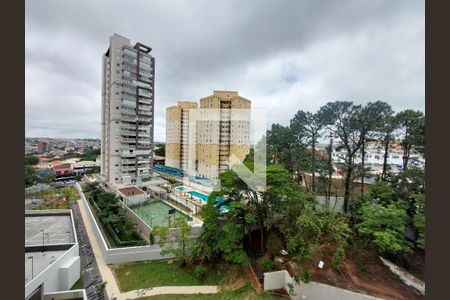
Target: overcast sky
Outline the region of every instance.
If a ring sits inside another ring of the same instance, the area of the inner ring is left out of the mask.
[[[165,108],[181,100],[196,101],[211,94],[213,90],[237,90],[241,96],[252,100],[252,107],[268,109],[268,122],[287,125],[297,110],[315,111],[328,101],[347,100],[362,104],[379,99],[388,102],[397,111],[409,108],[424,111],[425,103],[425,32],[424,1],[406,0],[372,0],[246,1],[170,1],[133,1],[27,0],[26,6],[26,136],[39,137],[100,137],[101,73],[102,54],[107,50],[110,35],[117,33],[128,37],[132,44],[139,41],[152,47],[152,55],[156,58],[155,117],[155,141],[165,141]]]

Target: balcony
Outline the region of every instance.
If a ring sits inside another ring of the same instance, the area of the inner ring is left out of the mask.
[[[137,121],[137,117],[135,116],[131,116],[123,115],[122,113],[121,118],[122,120],[131,122],[135,122]]]
[[[151,118],[147,117],[144,117],[140,115],[139,117],[138,115],[138,121],[147,122],[151,122]]]
[[[151,99],[143,98],[139,98],[139,103],[151,105],[152,104],[152,100]]]
[[[140,88],[139,89],[139,96],[143,96],[151,98],[152,97],[152,93],[146,90],[144,90]]]
[[[122,138],[122,142],[125,143],[136,143],[136,139],[134,138]]]
[[[152,114],[152,112],[151,111],[141,110],[139,109],[137,113],[142,115],[151,116]]]
[[[123,164],[135,164],[136,162],[136,160],[134,159],[122,159],[121,162]]]
[[[126,172],[131,171],[135,171],[136,169],[136,167],[134,166],[122,166],[122,171]]]

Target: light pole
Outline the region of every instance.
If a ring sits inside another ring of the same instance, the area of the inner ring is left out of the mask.
[[[28,258],[27,256],[27,259],[31,259],[31,267],[32,277],[31,279],[35,278],[34,277],[34,268],[33,270],[34,266],[33,268],[34,265],[33,256],[29,256]]]
[[[44,231],[45,233],[44,229],[41,229],[42,233],[42,252],[44,250],[45,236]]]

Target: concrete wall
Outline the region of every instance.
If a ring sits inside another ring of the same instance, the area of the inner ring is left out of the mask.
[[[264,290],[283,289],[283,288],[290,293],[289,285],[293,284],[293,293],[291,294],[291,299],[300,299],[323,300],[333,299],[338,300],[376,300],[380,298],[358,293],[324,284],[315,282],[311,282],[307,284],[303,283],[297,284],[286,270],[264,273]]]
[[[49,293],[44,295],[43,300],[60,300],[75,299],[79,299],[88,300],[86,292],[83,288],[78,290],[72,290],[68,291],[56,292]]]
[[[126,205],[130,206],[141,203],[142,202],[146,201],[147,197],[147,194],[143,193],[145,194],[141,194],[130,196],[125,197],[123,200]]]
[[[134,212],[128,207],[125,203],[121,202],[122,206],[126,211],[126,215],[137,227],[137,229],[139,234],[144,240],[149,241],[149,236],[152,231],[152,228],[146,223]]]
[[[109,248],[103,236],[89,204],[84,195],[78,183],[76,185],[81,197],[81,202],[88,214],[89,221],[93,228],[95,236],[105,261],[108,264],[120,264],[139,261],[156,260],[166,259],[174,256],[170,255],[164,256],[160,255],[161,249],[158,244],[152,245],[118,248]]]
[[[63,288],[70,285],[69,289],[80,277],[80,270],[79,251],[78,244],[75,244],[61,256],[39,274],[31,280],[25,285],[25,297],[26,297],[42,284],[43,284],[44,293],[60,291],[62,286]],[[61,278],[60,273],[60,268],[66,268],[67,276],[65,279],[69,281],[63,282],[65,278]],[[71,261],[75,258],[76,261],[68,267],[67,262]]]

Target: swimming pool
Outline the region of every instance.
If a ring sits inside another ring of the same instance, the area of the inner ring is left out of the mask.
[[[176,187],[175,189],[181,191],[183,191],[187,189],[187,188],[183,186],[178,186],[180,187]]]
[[[162,201],[154,201],[132,206],[131,210],[144,220],[146,223],[152,227],[157,226],[167,226],[172,227],[177,217],[182,217],[190,221],[192,221],[190,217],[178,210]],[[169,214],[170,209],[175,212],[173,214]]]
[[[209,201],[208,200],[208,196],[204,194],[194,191],[191,191],[187,193],[195,197],[199,198],[205,202]]]

